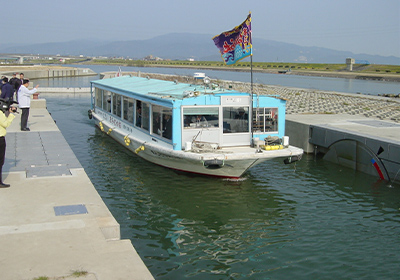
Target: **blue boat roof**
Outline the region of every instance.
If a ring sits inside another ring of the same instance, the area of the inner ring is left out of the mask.
[[[91,83],[100,88],[116,92],[122,92],[126,94],[133,94],[149,96],[149,95],[160,98],[167,99],[182,99],[190,97],[194,95],[196,96],[206,94],[212,94],[216,95],[223,94],[233,94],[237,95],[244,94],[248,95],[248,93],[244,93],[232,90],[224,89],[217,87],[211,85],[207,87],[199,84],[190,84],[154,79],[150,79],[146,77],[126,76],[118,77],[93,81]]]

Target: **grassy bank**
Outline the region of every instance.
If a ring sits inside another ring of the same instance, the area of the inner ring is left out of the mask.
[[[396,81],[400,82],[400,65],[354,64],[351,72],[346,70],[346,64],[310,63],[292,63],[260,62],[253,62],[253,72],[278,73],[285,72],[289,74],[300,75],[321,76],[351,78],[372,79],[391,81]],[[193,68],[200,70],[205,70],[209,69],[218,70],[241,71],[250,71],[251,67],[250,62],[246,61],[239,62],[233,65],[227,66],[221,61],[189,61],[185,60],[161,61],[129,60],[125,59],[87,59],[83,60],[68,60],[67,63],[72,64],[78,63],[98,65],[113,65],[139,67],[170,67]],[[35,61],[30,61],[30,63],[42,63],[49,64],[48,60]],[[54,61],[54,65],[60,62]]]

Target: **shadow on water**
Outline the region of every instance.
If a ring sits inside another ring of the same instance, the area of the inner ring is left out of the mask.
[[[93,122],[86,117],[90,99],[70,99],[50,98],[47,104],[63,134],[101,196],[120,225],[122,238],[129,238],[147,266],[156,279],[321,279],[390,278],[397,274],[396,263],[400,256],[400,227],[399,202],[400,188],[383,182],[377,182],[375,178],[324,161],[313,156],[304,156],[302,160],[294,165],[284,165],[281,160],[273,160],[256,166],[245,175],[243,180],[234,181],[205,177],[184,175],[149,163],[136,156],[95,128]]]

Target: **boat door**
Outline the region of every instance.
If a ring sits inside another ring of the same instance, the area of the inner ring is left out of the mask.
[[[250,103],[251,101],[249,96],[225,96],[221,98],[222,112],[219,114],[223,117],[221,119],[222,123],[221,125],[223,128],[222,133],[222,137],[223,141],[222,146],[239,146],[250,145],[251,140],[250,125]]]

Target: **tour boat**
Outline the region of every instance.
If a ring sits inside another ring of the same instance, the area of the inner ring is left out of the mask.
[[[210,82],[208,77],[197,74],[192,84],[133,76],[124,76],[92,81],[91,86],[92,107],[89,111],[89,116],[101,130],[131,151],[144,159],[158,165],[176,170],[205,175],[232,178],[239,178],[252,167],[269,159],[282,158],[287,164],[301,159],[304,150],[289,145],[289,140],[285,133],[285,100],[270,96],[258,95],[222,88]]]

